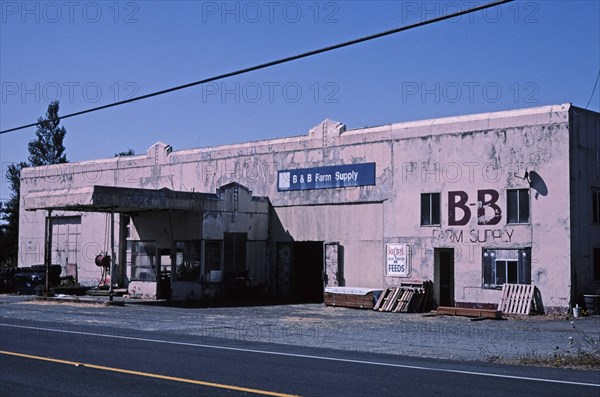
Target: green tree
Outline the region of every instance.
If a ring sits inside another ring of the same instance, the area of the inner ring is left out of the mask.
[[[133,149],[129,148],[125,151],[122,151],[118,153],[115,154],[114,157],[128,156],[132,156],[135,155],[135,151]]]
[[[6,242],[6,237],[5,224],[1,223],[0,224],[0,267],[4,266],[5,265],[5,261],[7,261]],[[4,204],[3,202],[0,202],[0,214],[3,214]]]
[[[39,166],[63,163],[67,162],[63,141],[66,134],[66,129],[60,126],[60,119],[58,115],[59,105],[59,101],[54,101],[49,104],[45,118],[38,118],[38,126],[36,132],[36,138],[28,143],[29,154],[29,161],[31,166]]]
[[[60,126],[59,108],[59,101],[54,101],[49,104],[45,118],[39,118],[36,133],[36,138],[29,142],[28,146],[29,154],[29,163],[22,162],[8,166],[5,175],[12,192],[11,197],[0,206],[0,249],[0,264],[17,265],[18,247],[18,235],[20,200],[20,175],[23,168],[30,166],[40,166],[67,162],[63,141],[66,134],[66,129]]]
[[[10,265],[17,266],[18,242],[19,210],[20,206],[20,171],[28,165],[22,161],[21,163],[8,165],[5,175],[12,193],[10,198],[1,205],[0,210],[0,219],[2,220],[0,236],[0,255],[1,261],[0,265]]]

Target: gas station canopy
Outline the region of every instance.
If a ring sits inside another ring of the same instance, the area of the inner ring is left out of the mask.
[[[217,194],[175,191],[165,188],[157,190],[94,185],[85,187],[28,193],[24,198],[24,208],[29,211],[40,210],[57,210],[87,212],[113,212],[122,213],[169,210],[182,211],[193,211],[200,210],[204,200],[218,200]]]

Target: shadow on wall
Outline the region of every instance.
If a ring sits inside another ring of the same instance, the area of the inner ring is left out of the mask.
[[[343,247],[337,243],[330,243],[323,241],[298,240],[287,231],[272,206],[270,220],[271,242],[272,246],[270,288],[270,293],[273,298],[292,303],[322,303],[324,299],[324,285],[328,282],[333,285],[343,285]]]
[[[537,314],[545,314],[545,311],[542,299],[541,293],[539,289],[540,288],[534,288],[534,295],[533,297],[534,301],[534,305],[536,313]]]
[[[344,276],[345,272],[344,265],[345,252],[345,248],[343,245],[339,245],[338,261],[338,269],[337,278],[338,286],[342,287],[346,285]]]
[[[294,240],[290,234],[283,226],[273,206],[270,205],[269,227],[270,231],[271,246],[271,250],[274,254],[270,258],[270,272],[268,289],[269,294],[274,298],[284,299],[289,297],[291,293],[292,250]]]

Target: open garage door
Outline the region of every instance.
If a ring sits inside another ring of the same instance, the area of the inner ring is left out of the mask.
[[[292,283],[292,299],[299,302],[322,303],[324,298],[324,282],[323,278],[324,262],[324,245],[323,241],[297,241],[293,243],[293,260]]]

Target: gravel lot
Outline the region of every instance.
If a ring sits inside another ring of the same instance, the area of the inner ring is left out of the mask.
[[[126,303],[124,307],[103,305],[101,300],[96,304],[50,302],[38,301],[31,297],[0,295],[0,320],[10,318],[68,324],[74,328],[84,325],[103,325],[118,330],[166,331],[180,334],[231,339],[371,352],[462,360],[489,361],[509,361],[528,356],[544,358],[566,355],[575,355],[585,352],[600,355],[600,316],[592,316],[575,319],[553,316],[510,317],[504,320],[472,321],[468,318],[422,314],[388,313],[325,306],[320,304],[195,308],[169,307],[157,304]]]

